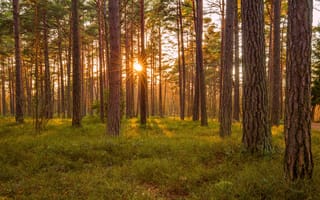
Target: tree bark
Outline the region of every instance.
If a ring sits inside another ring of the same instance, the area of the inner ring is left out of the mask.
[[[186,68],[185,59],[184,40],[184,32],[182,18],[182,5],[181,0],[178,0],[178,10],[179,22],[178,20],[180,35],[180,51],[178,52],[181,52],[181,76],[182,74],[181,83],[181,87],[182,85],[181,92],[181,109],[180,113],[181,113],[180,117],[183,121],[184,120],[185,114],[185,107],[186,103],[185,99],[186,95],[185,96],[186,90]]]
[[[224,66],[223,59],[225,39],[224,33],[225,31],[225,0],[220,0],[220,4],[221,20],[221,36],[220,53],[220,83],[219,87],[220,91],[219,102],[219,122],[221,122],[221,114],[222,108],[221,110],[222,104],[221,106],[222,98],[222,90],[223,82],[222,84],[223,76],[223,70]]]
[[[72,75],[73,79],[72,85],[73,85],[72,95],[73,99],[73,104],[72,111],[73,109],[72,122],[72,126],[76,127],[80,127],[81,125],[81,77],[80,73],[81,68],[80,63],[80,42],[79,25],[78,4],[79,4],[78,0],[72,0],[72,34],[73,38],[72,43],[72,67],[73,71]]]
[[[206,93],[205,76],[203,64],[202,42],[203,24],[203,0],[197,0],[197,23],[196,30],[197,28],[196,35],[196,60],[199,76],[199,89],[201,105],[201,126],[207,126],[208,124],[207,120],[206,99]]]
[[[284,129],[285,135],[285,146],[284,169],[286,178],[290,181],[307,178],[311,178],[313,170],[313,161],[311,147],[311,62],[311,57],[312,17],[312,0],[303,1],[297,0],[289,0],[288,7],[288,24],[287,55],[286,68],[287,72],[286,81],[285,118],[285,125]]]
[[[223,57],[223,63],[224,65],[222,69],[222,88],[220,101],[221,108],[220,115],[221,113],[220,120],[220,136],[223,137],[231,135],[232,115],[232,77],[233,55],[233,42],[234,36],[233,38],[234,13],[235,15],[234,8],[237,0],[228,0],[226,7],[226,25],[224,34]]]
[[[200,91],[199,87],[200,83],[200,74],[198,64],[196,64],[195,70],[194,87],[193,91],[194,95],[193,106],[193,118],[192,116],[193,121],[198,121],[199,119],[200,95]],[[197,38],[198,32],[197,34],[198,28],[198,14],[196,11],[197,7],[196,9],[195,1],[197,1],[198,0],[194,0],[192,1],[193,5],[193,12],[194,24],[196,35]],[[196,39],[196,43],[198,42]],[[196,51],[197,53],[197,50]]]
[[[280,101],[281,79],[281,75],[280,54],[280,23],[281,1],[279,0],[273,0],[273,7],[272,5],[273,11],[273,26],[272,43],[271,60],[272,62],[270,66],[272,68],[271,73],[273,73],[271,76],[272,79],[271,84],[270,91],[271,99],[270,97],[271,102],[270,104],[271,110],[270,108],[271,114],[271,125],[276,125],[277,127],[280,123],[280,119],[281,115],[280,110]]]
[[[119,0],[109,0],[109,31],[111,40],[110,41],[110,55],[109,78],[109,89],[108,108],[107,129],[107,133],[113,136],[118,136],[120,132],[120,105],[121,69],[121,62],[120,39],[120,16]]]
[[[14,31],[15,51],[15,59],[16,79],[16,86],[15,84],[16,90],[16,110],[15,119],[17,123],[22,123],[24,122],[23,103],[23,92],[21,72],[21,68],[22,68],[21,64],[21,60],[20,39],[20,32],[19,28],[20,24],[19,9],[19,0],[13,0],[13,15]]]
[[[246,148],[251,152],[269,152],[271,149],[271,132],[268,117],[268,99],[266,79],[265,49],[264,30],[264,8],[263,1],[241,0],[243,43],[243,66],[244,64],[243,82],[243,141]]]
[[[104,122],[105,115],[104,113],[105,109],[104,92],[104,75],[103,71],[104,67],[104,61],[103,57],[104,57],[103,51],[104,53],[103,37],[104,29],[103,31],[104,26],[103,17],[103,9],[102,0],[98,0],[97,3],[98,19],[98,23],[99,29],[98,27],[99,37],[99,83],[100,101],[100,121],[103,122]]]

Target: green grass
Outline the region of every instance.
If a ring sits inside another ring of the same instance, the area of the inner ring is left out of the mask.
[[[292,200],[309,199],[320,199],[320,176],[319,172],[320,160],[320,132],[313,132],[313,148],[315,167],[313,180],[302,182],[297,185],[290,185],[285,182],[283,172],[283,140],[282,127],[273,129],[273,142],[275,151],[271,154],[265,156],[257,155],[253,156],[246,154],[241,144],[241,124],[234,124],[231,138],[220,139],[218,131],[220,126],[215,122],[211,121],[208,127],[200,127],[198,123],[186,120],[150,118],[146,127],[140,127],[138,119],[124,120],[122,124],[121,136],[117,138],[107,136],[105,132],[105,125],[98,122],[98,118],[88,117],[83,120],[83,128],[75,129],[70,127],[70,120],[55,119],[50,121],[46,129],[40,133],[33,132],[32,121],[27,119],[24,125],[16,125],[13,118],[0,118],[0,199],[125,199],[193,199],[206,200],[223,199],[227,200],[238,199],[288,199]]]

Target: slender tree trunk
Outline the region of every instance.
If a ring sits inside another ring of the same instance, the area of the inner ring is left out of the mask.
[[[67,93],[66,91],[67,99],[67,117],[70,118],[71,118],[72,114],[72,105],[71,100],[72,102],[71,87],[71,73],[72,55],[72,26],[73,28],[72,21],[72,16],[70,13],[70,30],[68,42],[67,59]]]
[[[134,100],[132,91],[133,79],[133,73],[132,69],[131,64],[133,57],[130,57],[131,48],[130,35],[131,31],[132,32],[131,28],[133,28],[130,25],[130,29],[128,24],[129,22],[129,18],[127,9],[126,7],[125,14],[125,53],[126,73],[126,118],[128,118],[128,119],[133,117],[133,110]]]
[[[162,117],[163,117],[163,109],[162,100],[163,102],[162,97],[162,40],[161,25],[159,25],[159,30],[158,28],[159,34],[159,39],[158,43],[159,49],[159,116]]]
[[[183,75],[181,63],[181,37],[180,30],[179,13],[179,3],[178,1],[177,10],[177,15],[178,17],[176,21],[177,27],[177,35],[178,53],[178,59],[177,57],[178,63],[179,81],[179,101],[180,115],[180,119],[183,120],[184,120],[184,107],[183,88]]]
[[[130,63],[130,71],[131,73],[129,74],[130,78],[130,88],[132,100],[130,101],[131,113],[131,117],[134,117],[135,115],[135,110],[134,108],[135,104],[134,100],[135,94],[135,87],[134,75],[133,71],[134,71],[133,67],[134,61],[133,62],[134,54],[134,39],[133,41],[134,35],[134,29],[133,31],[134,26],[132,22],[130,24],[130,56],[131,60]],[[133,12],[134,8],[134,2],[132,2],[131,7],[131,12]],[[138,103],[138,100],[137,101]]]
[[[46,16],[47,18],[46,10],[43,10],[43,26],[43,30],[44,50],[44,54],[45,70],[44,79],[45,85],[44,108],[44,117],[47,119],[49,119],[53,117],[53,107],[51,91],[51,85],[50,70],[49,59],[48,40],[48,28],[47,21]]]
[[[219,122],[221,122],[221,118],[220,118],[222,115],[221,116],[222,106],[221,104],[222,100],[222,96],[223,88],[222,90],[223,82],[223,70],[224,66],[223,59],[225,39],[224,32],[225,34],[225,0],[220,0],[220,4],[221,20],[221,36],[220,53],[220,83],[219,88],[220,86],[220,92],[219,111]]]
[[[98,12],[98,21],[99,29],[98,27],[99,35],[99,75],[100,101],[100,121],[103,122],[104,122],[105,115],[104,113],[105,109],[104,92],[104,75],[103,71],[104,67],[104,61],[103,57],[104,57],[103,53],[104,51],[103,46],[104,48],[103,41],[103,35],[104,31],[103,29],[104,25],[103,18],[103,10],[102,0],[98,0],[97,2],[98,6],[97,10]]]
[[[28,116],[32,116],[32,89],[33,91],[32,84],[32,79],[33,81],[32,72],[32,63],[30,66],[30,70],[29,68],[26,73],[27,87],[26,86],[27,92],[27,98],[28,106],[27,108]],[[31,60],[33,59],[32,57]]]
[[[154,31],[154,27],[152,27],[151,42],[151,86],[150,90],[151,90],[150,94],[151,102],[151,116],[154,116],[155,114],[155,51],[154,38],[155,40]]]
[[[5,116],[6,116],[7,110],[6,103],[6,99],[5,84],[6,83],[5,80],[5,73],[4,64],[5,63],[1,62],[2,67],[1,82],[1,89],[2,93],[1,91],[2,97],[2,115]]]
[[[40,104],[41,102],[39,97],[40,92],[40,73],[39,66],[40,64],[39,59],[40,49],[39,51],[40,45],[40,33],[39,26],[40,22],[39,15],[39,4],[37,4],[35,9],[34,30],[34,60],[35,69],[34,74],[35,78],[34,83],[35,94],[34,101],[34,126],[36,131],[38,131],[41,129],[40,112]]]
[[[81,68],[80,63],[80,42],[79,25],[78,4],[79,4],[78,0],[72,0],[72,34],[73,38],[72,43],[72,57],[73,75],[72,73],[73,78],[72,82],[73,88],[72,92],[73,102],[72,106],[73,104],[72,111],[73,109],[72,122],[72,126],[77,127],[81,126],[81,76],[80,72]]]
[[[313,161],[311,147],[311,62],[311,54],[312,48],[311,44],[312,30],[312,0],[303,1],[297,0],[289,0],[288,7],[288,28],[287,53],[286,72],[287,70],[286,83],[285,116],[285,125],[284,129],[285,135],[285,146],[284,169],[286,177],[289,181],[294,181],[298,179],[311,178],[313,170]]]
[[[199,88],[200,82],[200,73],[198,64],[197,62],[195,69],[194,87],[194,91],[193,110],[193,121],[197,121],[199,120],[200,94],[200,86]],[[193,0],[193,9],[194,25],[196,34],[196,38],[200,39],[199,38],[199,35],[197,38],[198,32],[198,12],[195,10],[198,9],[198,5],[197,8],[196,8],[195,1],[199,2],[196,0]],[[196,39],[196,43],[198,42]],[[197,47],[198,49],[198,44]],[[197,53],[197,50],[196,51]],[[198,59],[197,60],[198,62]]]
[[[15,118],[17,123],[22,123],[24,122],[23,103],[23,91],[21,73],[21,67],[22,69],[21,62],[20,39],[20,33],[19,29],[20,23],[19,10],[19,0],[13,0],[13,16],[14,30],[15,50],[15,59],[16,79],[16,113]]]
[[[182,5],[181,0],[178,0],[178,10],[180,33],[180,41],[181,63],[181,72],[182,78],[181,83],[182,81],[181,103],[181,119],[184,120],[185,112],[185,107],[186,103],[185,99],[186,87],[186,68],[185,59],[184,40],[184,32],[182,18]]]
[[[236,0],[235,6],[234,27],[234,46],[235,50],[234,55],[234,59],[235,63],[234,64],[235,72],[234,91],[233,113],[233,118],[235,121],[239,121],[240,119],[240,76],[239,78],[240,70],[240,62],[239,43],[239,31],[238,12],[238,1]]]
[[[60,74],[60,78],[61,96],[61,103],[62,117],[65,118],[65,103],[64,80],[64,71],[63,66],[62,49],[62,39],[61,32],[60,21],[58,20],[59,27],[58,30],[58,40],[59,58]]]
[[[241,3],[243,42],[243,62],[244,66],[243,81],[243,92],[244,90],[243,99],[243,141],[246,148],[251,152],[269,152],[271,149],[271,133],[268,114],[268,99],[266,77],[264,27],[264,17],[263,13],[264,9],[263,1],[242,0]]]
[[[8,66],[9,82],[9,88],[10,104],[10,114],[13,116],[15,112],[14,109],[14,94],[13,89],[14,91],[13,84],[13,80],[14,80],[11,67],[10,60],[9,58],[8,60]]]
[[[273,30],[272,45],[273,49],[271,57],[273,58],[270,66],[272,69],[272,73],[273,73],[271,77],[273,79],[271,82],[270,92],[271,96],[271,104],[270,102],[271,110],[271,124],[273,125],[277,125],[277,127],[280,123],[280,119],[281,115],[280,110],[280,103],[281,77],[281,72],[280,55],[281,51],[280,46],[281,43],[280,38],[280,19],[281,5],[281,1],[279,0],[273,0]]]
[[[199,89],[201,104],[200,103],[201,109],[201,126],[207,126],[208,124],[207,120],[206,99],[206,93],[205,76],[203,64],[202,42],[203,24],[203,0],[197,0],[197,18],[196,45],[196,60],[199,76]]]
[[[120,132],[120,116],[121,118],[120,108],[121,72],[121,61],[120,38],[120,16],[119,0],[109,0],[109,26],[110,38],[113,38],[110,42],[110,55],[109,78],[109,91],[108,108],[107,129],[107,133],[114,136],[118,136]]]
[[[228,0],[226,7],[226,25],[225,29],[224,38],[225,38],[223,48],[224,46],[223,53],[223,63],[224,65],[222,69],[222,88],[220,102],[221,107],[220,125],[220,136],[223,137],[231,135],[232,115],[232,77],[233,55],[233,41],[234,37],[233,33],[234,17],[235,12],[234,11],[234,7],[236,3],[236,0]]]
[[[144,0],[140,0],[140,22],[141,34],[141,46],[140,65],[141,63],[143,69],[142,70],[140,73],[140,86],[141,90],[140,105],[140,123],[143,125],[145,125],[147,121],[147,98],[148,100],[147,93],[147,71],[145,47],[145,42],[144,35],[145,37],[144,29],[145,31],[144,12]]]

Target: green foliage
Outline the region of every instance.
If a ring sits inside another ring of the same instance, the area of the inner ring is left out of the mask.
[[[313,182],[305,182],[295,185],[289,185],[284,181],[282,169],[283,141],[282,127],[273,128],[273,137],[276,151],[268,156],[251,156],[245,153],[241,144],[241,129],[240,124],[234,124],[232,138],[221,139],[218,133],[219,127],[217,123],[211,121],[208,127],[201,127],[196,123],[189,120],[183,121],[171,119],[150,118],[146,127],[140,127],[138,119],[123,120],[120,138],[109,137],[105,132],[105,125],[100,123],[99,116],[83,118],[83,127],[76,129],[70,128],[70,120],[53,119],[49,123],[46,130],[40,133],[35,133],[32,127],[32,120],[26,119],[26,124],[20,125],[16,124],[13,118],[0,118],[0,198],[17,199],[184,199],[197,199],[201,200],[222,199],[318,199],[320,192],[318,186],[320,182],[319,165],[320,139],[319,132],[315,132],[313,139],[315,170]]]

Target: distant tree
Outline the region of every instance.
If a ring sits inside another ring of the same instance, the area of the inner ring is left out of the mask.
[[[121,47],[120,38],[120,7],[119,0],[109,0],[109,26],[110,38],[113,38],[110,41],[110,56],[109,77],[109,91],[108,106],[107,129],[107,133],[114,136],[118,136],[120,132],[120,101],[121,79],[121,54],[120,45]]]
[[[6,116],[7,113],[6,98],[5,84],[6,84],[4,63],[2,62],[0,63],[1,65],[1,103],[2,101],[1,106],[2,115],[5,116]]]
[[[23,103],[23,95],[22,76],[22,72],[21,68],[22,68],[21,60],[20,39],[20,33],[19,28],[20,24],[19,9],[19,0],[13,0],[13,13],[14,29],[15,49],[15,53],[16,81],[16,86],[15,84],[16,90],[16,113],[15,118],[17,123],[22,123],[24,122]]]
[[[285,117],[285,125],[284,129],[285,137],[285,146],[284,169],[286,177],[289,181],[293,181],[306,178],[311,178],[313,170],[313,161],[311,149],[311,91],[310,87],[311,83],[311,52],[312,22],[312,0],[301,1],[299,0],[289,0],[288,9],[288,21],[287,52],[286,73],[287,71],[286,82]]]
[[[73,68],[72,75],[72,86],[73,86],[72,90],[73,104],[72,108],[73,112],[72,119],[72,126],[77,127],[81,126],[81,89],[80,68],[81,70],[80,61],[80,48],[79,21],[79,16],[78,11],[79,1],[77,0],[72,0],[72,8],[71,6],[72,14],[72,63],[73,65],[72,70]]]
[[[243,134],[243,142],[246,148],[251,152],[267,152],[271,150],[271,132],[268,117],[268,101],[266,77],[265,50],[264,29],[264,4],[262,0],[257,1],[249,0],[241,0],[242,25],[243,57]]]
[[[237,0],[228,0],[226,7],[226,20],[224,36],[223,55],[222,53],[223,58],[222,79],[221,96],[220,101],[221,108],[220,115],[220,135],[222,137],[231,135],[232,113],[232,77],[233,55],[233,51],[234,31],[233,33],[234,27],[234,15],[235,13],[234,8]]]

